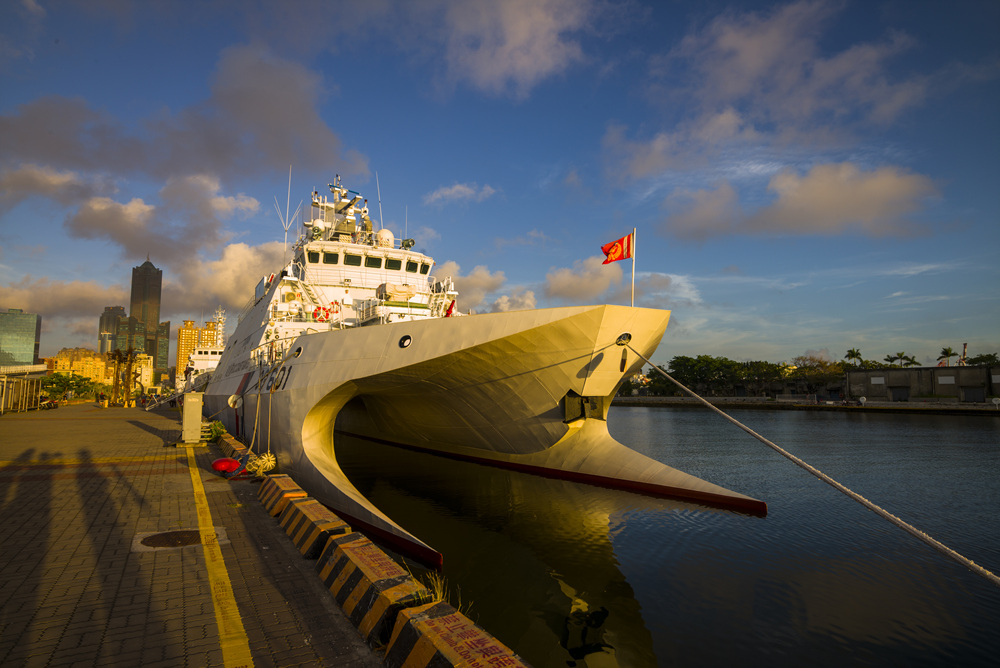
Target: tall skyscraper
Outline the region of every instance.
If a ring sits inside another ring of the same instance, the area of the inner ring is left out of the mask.
[[[162,271],[156,268],[147,257],[147,261],[138,267],[133,268],[132,273],[130,308],[129,315],[135,318],[143,325],[144,333],[144,339],[143,351],[152,356],[156,355],[157,348],[156,341],[159,318],[162,278]],[[139,346],[133,346],[137,351]]]
[[[156,268],[147,257],[147,261],[138,267],[133,267],[131,290],[129,318],[118,317],[115,347],[123,350],[130,347],[138,352],[148,354],[154,363],[154,379],[158,380],[160,375],[168,371],[169,355],[169,338],[170,322],[159,322],[160,305],[162,281],[162,271]]]
[[[41,318],[38,314],[26,313],[22,309],[10,308],[0,312],[0,366],[17,366],[37,364],[40,342]]]
[[[117,328],[119,318],[125,317],[126,313],[123,306],[107,306],[100,317],[99,326],[99,342],[98,353],[108,353],[115,348],[115,339]]]

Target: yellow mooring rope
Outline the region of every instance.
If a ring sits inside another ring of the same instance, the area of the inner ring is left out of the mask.
[[[950,548],[896,516],[858,494],[754,431],[690,390],[629,345],[623,334],[619,339],[618,345],[624,345],[646,362],[656,371],[678,386],[682,390],[744,431],[815,476],[882,517],[886,519],[935,549],[997,585],[1000,586],[1000,577]]]

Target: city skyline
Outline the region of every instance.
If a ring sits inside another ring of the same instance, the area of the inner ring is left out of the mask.
[[[901,350],[932,366],[942,348],[969,345],[969,355],[1000,352],[999,246],[1000,110],[1000,5],[974,0],[939,7],[900,0],[767,2],[536,1],[320,4],[295,12],[278,3],[118,3],[88,7],[35,0],[0,7],[0,86],[0,305],[42,314],[42,355],[97,341],[97,317],[105,306],[130,303],[126,271],[149,256],[163,271],[161,317],[176,322],[207,319],[219,304],[238,314],[258,280],[288,258],[281,218],[336,176],[369,199],[373,219],[437,259],[434,275],[455,277],[459,310],[476,312],[630,300],[630,260],[604,265],[600,247],[635,229],[636,305],[674,311],[654,363],[701,354],[778,362],[813,353],[840,361],[851,348],[874,360]],[[287,232],[290,242],[301,228],[297,219]],[[37,235],[38,220],[55,233]]]

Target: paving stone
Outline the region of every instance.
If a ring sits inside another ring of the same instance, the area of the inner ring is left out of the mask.
[[[0,621],[0,665],[36,666],[115,665],[222,666],[223,660],[201,546],[134,553],[132,543],[137,534],[199,527],[186,453],[170,447],[180,436],[180,413],[174,410],[108,409],[82,404],[50,411],[0,415],[0,487],[6,494],[0,497]],[[220,545],[256,666],[381,666],[312,571],[299,564],[301,556],[257,499],[258,482],[221,480],[211,472],[210,464],[221,452],[211,447],[195,451],[214,526],[225,527],[229,542]]]

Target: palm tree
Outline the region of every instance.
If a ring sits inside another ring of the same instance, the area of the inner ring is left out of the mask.
[[[959,355],[950,347],[944,347],[941,352],[938,358],[939,361],[946,360],[946,366],[950,366],[950,358]]]
[[[890,354],[885,356],[883,360],[888,366],[892,366],[896,361],[897,360],[896,356]]]
[[[862,355],[858,349],[853,348],[848,350],[844,359],[855,362],[856,365],[860,365],[862,359]]]
[[[919,362],[912,356],[906,356],[901,362],[901,366],[911,367],[914,366],[919,366]]]
[[[898,360],[899,362],[900,367],[904,366],[903,365],[903,361],[907,358],[905,352],[897,352],[894,359]]]

